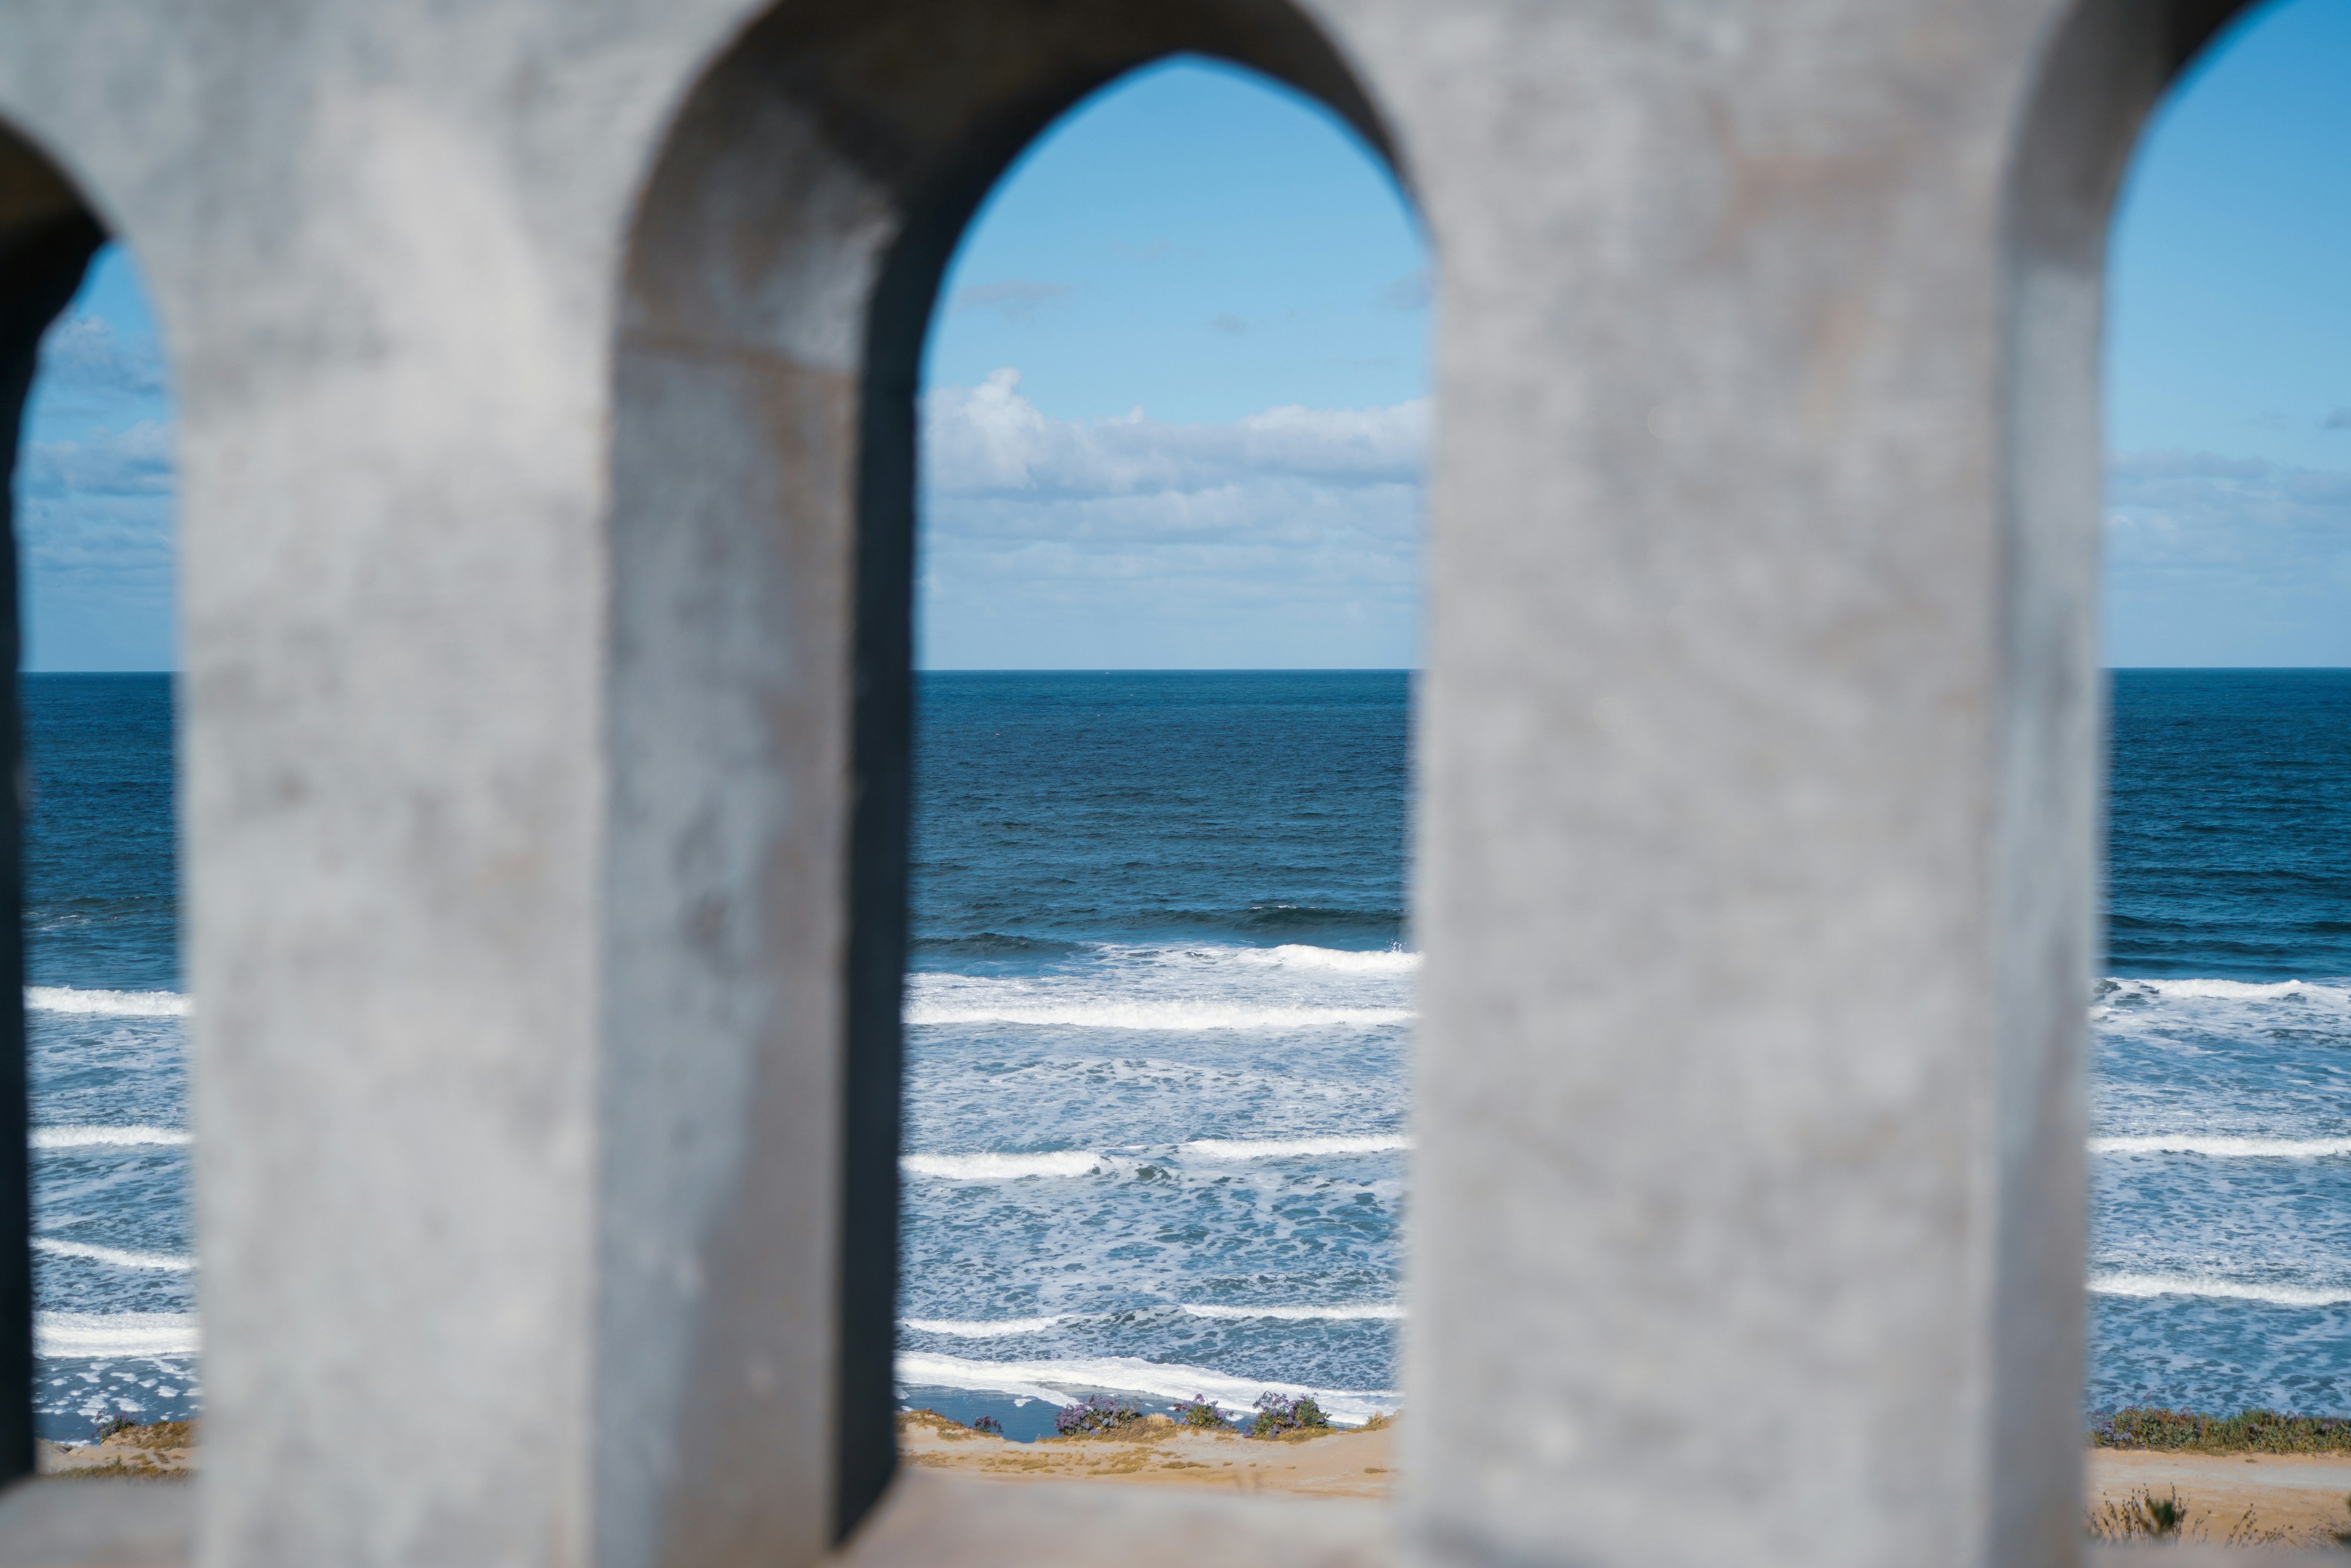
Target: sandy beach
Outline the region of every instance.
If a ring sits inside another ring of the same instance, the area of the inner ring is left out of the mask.
[[[1007,1481],[1092,1480],[1299,1495],[1379,1499],[1388,1496],[1397,1478],[1395,1422],[1371,1431],[1341,1430],[1314,1438],[1260,1441],[1233,1434],[1184,1429],[1164,1422],[1141,1425],[1131,1434],[1018,1443],[974,1432],[924,1411],[900,1417],[900,1452],[909,1465]],[[2184,1535],[2218,1543],[2232,1535],[2272,1537],[2271,1545],[2335,1545],[2335,1531],[2351,1531],[2351,1454],[2251,1455],[2092,1448],[2085,1457],[2085,1507],[2092,1511],[2145,1490],[2167,1499],[2175,1488],[2187,1513]]]
[[[2252,1536],[2283,1531],[2286,1538],[2276,1544],[2336,1545],[2338,1531],[2351,1532],[2351,1454],[2256,1455],[2092,1448],[2086,1457],[2085,1487],[2086,1505],[2094,1512],[2108,1502],[2125,1504],[2136,1490],[2168,1499],[2175,1489],[2187,1514],[2183,1535],[2220,1542],[2241,1528]]]
[[[168,1422],[122,1427],[99,1443],[70,1445],[42,1440],[37,1448],[37,1470],[41,1475],[156,1479],[187,1476],[195,1473],[201,1424],[197,1422]]]

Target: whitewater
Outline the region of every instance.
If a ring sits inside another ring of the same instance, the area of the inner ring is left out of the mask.
[[[1381,675],[935,675],[924,678],[906,1027],[899,1396],[1035,1436],[1059,1402],[1098,1390],[1154,1401],[1311,1392],[1348,1421],[1394,1406],[1407,1312],[1404,1266],[1413,1140],[1408,1090],[1421,963],[1405,912],[1409,681]],[[2085,998],[2091,1041],[2086,1410],[2138,1403],[2351,1414],[2351,677],[2330,673],[2124,674],[2116,683],[2109,973]],[[46,1436],[78,1438],[103,1417],[175,1418],[202,1410],[201,1268],[193,1226],[185,1030],[200,1011],[177,974],[168,683],[151,677],[28,677],[26,708],[36,788],[26,850],[39,1422]]]

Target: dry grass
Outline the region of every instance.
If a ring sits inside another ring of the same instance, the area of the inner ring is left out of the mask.
[[[2233,1521],[2224,1522],[2208,1511],[2202,1513],[2174,1486],[2158,1494],[2151,1488],[2135,1488],[2126,1497],[2087,1511],[2086,1528],[2090,1540],[2109,1544],[2152,1542],[2211,1544],[2228,1548],[2300,1548],[2351,1545],[2351,1529],[2296,1529],[2265,1526],[2251,1506]]]

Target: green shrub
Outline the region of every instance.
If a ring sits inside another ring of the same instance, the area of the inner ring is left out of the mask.
[[[1215,1403],[1203,1396],[1196,1396],[1191,1400],[1170,1407],[1170,1415],[1178,1427],[1221,1430],[1229,1429],[1235,1423]]]
[[[2092,1446],[2116,1448],[2233,1453],[2257,1452],[2283,1454],[2351,1451],[2351,1418],[2289,1415],[2252,1408],[2227,1418],[2159,1407],[2131,1407],[2093,1418],[2087,1437]]]
[[[1311,1395],[1290,1399],[1268,1391],[1255,1402],[1256,1416],[1247,1427],[1249,1437],[1270,1437],[1331,1430],[1330,1420]]]

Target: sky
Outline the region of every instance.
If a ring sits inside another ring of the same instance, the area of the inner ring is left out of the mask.
[[[1008,171],[972,225],[945,281],[925,361],[917,660],[932,668],[1409,667],[1417,664],[1421,484],[1427,423],[1428,256],[1409,206],[1379,157],[1314,101],[1235,68],[1180,60],[1131,75],[1063,117]]]
[[[109,245],[97,258],[75,300],[47,333],[26,417],[16,491],[25,617],[24,667],[29,670],[158,670],[176,668],[172,419],[163,359],[135,266],[122,246]]]
[[[2158,110],[2137,152],[2112,232],[2106,361],[2108,476],[2105,647],[2108,663],[2124,665],[2351,665],[2351,0],[2292,0],[2256,10],[2210,49]]]
[[[1421,481],[1426,441],[1430,256],[1408,204],[1376,154],[1312,101],[1240,70],[1184,59],[1127,76],[1071,110],[1015,162],[973,223],[944,283],[925,366],[918,660],[931,668],[1406,667],[1418,662]],[[2351,0],[2286,0],[2254,12],[2209,50],[2150,120],[2117,209],[2109,260],[2106,657],[2125,665],[2351,664]],[[110,246],[45,344],[17,484],[26,572],[27,669],[172,667],[171,413],[164,365],[131,258]]]

